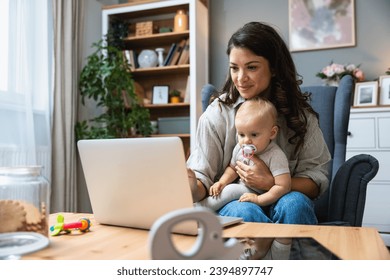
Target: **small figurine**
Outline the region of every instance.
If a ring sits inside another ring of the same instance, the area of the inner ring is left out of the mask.
[[[81,218],[78,222],[65,224],[64,221],[64,216],[60,214],[57,217],[57,223],[54,225],[50,227],[51,235],[52,236],[56,236],[60,234],[62,232],[69,233],[73,229],[77,229],[82,232],[84,232],[88,231],[91,225],[91,223],[89,219],[85,218]]]

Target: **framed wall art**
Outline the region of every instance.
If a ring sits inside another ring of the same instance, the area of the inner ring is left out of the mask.
[[[379,96],[380,96],[379,100],[379,104],[382,105],[390,105],[390,75],[386,75],[384,76],[380,76],[379,79]]]
[[[355,87],[354,100],[354,107],[376,106],[377,104],[378,88],[378,84],[375,80],[374,82],[368,82],[356,83]]]
[[[152,104],[168,104],[169,98],[169,86],[165,86],[165,85],[163,86],[155,86],[153,87],[152,100]]]
[[[334,1],[320,0],[289,0],[289,46],[291,52],[346,47],[355,46],[355,0]]]

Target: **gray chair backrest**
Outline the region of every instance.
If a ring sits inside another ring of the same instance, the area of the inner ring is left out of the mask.
[[[330,86],[311,86],[301,87],[302,91],[311,93],[311,105],[315,111],[319,114],[319,123],[332,158],[332,162],[330,168],[330,178],[332,179],[341,165],[345,162],[346,156],[346,149],[348,133],[348,128],[350,113],[350,108],[353,95],[354,81],[350,75],[346,75],[341,79],[338,87]]]

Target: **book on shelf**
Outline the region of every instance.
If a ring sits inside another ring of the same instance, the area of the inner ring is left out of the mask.
[[[135,68],[139,68],[138,57],[138,55],[136,51],[134,51],[132,52],[133,56],[132,55],[134,62],[134,66]]]
[[[170,65],[170,63],[172,59],[173,54],[176,48],[176,43],[172,43],[172,44],[164,61],[164,66]]]
[[[190,44],[189,46],[190,41],[189,37],[186,41],[186,43],[183,50],[179,60],[177,64],[181,65],[182,64],[189,64],[189,56],[190,58],[189,52]]]
[[[123,50],[123,53],[124,57],[130,65],[130,70],[133,71],[136,69],[136,63],[135,54],[133,50]]]
[[[126,61],[129,65],[130,63],[130,54],[129,50],[123,50],[122,53],[124,61]]]
[[[172,58],[172,59],[169,65],[177,65],[181,55],[186,43],[186,40],[184,39],[177,43],[177,46]]]

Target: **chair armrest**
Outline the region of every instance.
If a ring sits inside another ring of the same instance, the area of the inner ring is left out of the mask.
[[[374,178],[378,171],[379,167],[379,162],[375,157],[365,154],[360,154],[354,156],[344,163],[340,168],[332,181],[329,196],[329,202],[328,221],[341,221],[349,223],[352,226],[361,226],[363,217],[366,197],[367,184]]]

